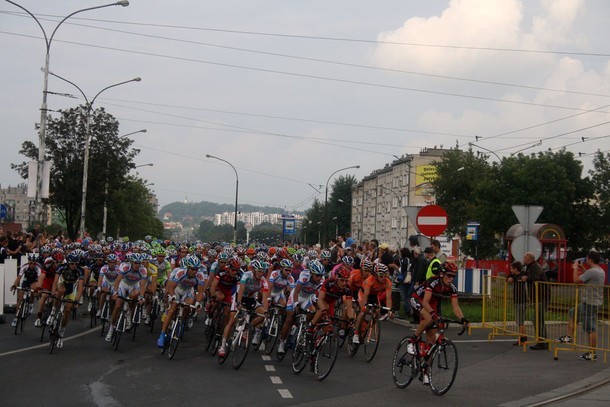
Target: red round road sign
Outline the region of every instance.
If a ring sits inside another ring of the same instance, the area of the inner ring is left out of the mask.
[[[441,207],[437,205],[428,205],[422,208],[421,208],[417,215],[416,222],[418,228],[421,233],[427,236],[440,236],[446,229],[448,220],[446,211]]]

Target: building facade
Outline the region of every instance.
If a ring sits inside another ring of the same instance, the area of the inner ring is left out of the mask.
[[[415,228],[408,219],[406,207],[413,206],[420,207],[435,203],[435,196],[432,183],[436,175],[435,167],[431,164],[441,159],[447,149],[423,149],[418,155],[405,155],[387,164],[381,169],[376,170],[361,180],[352,190],[352,201],[351,224],[352,236],[358,241],[374,239],[401,247],[405,245],[409,236],[417,233]]]

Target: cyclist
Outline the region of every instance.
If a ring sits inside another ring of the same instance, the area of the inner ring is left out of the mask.
[[[299,277],[301,273],[301,272],[305,270],[305,268],[303,264],[304,260],[304,256],[300,253],[295,253],[293,256],[293,266],[291,272],[292,277],[296,281]]]
[[[166,331],[180,302],[199,307],[200,303],[203,299],[204,290],[200,289],[195,294],[195,287],[201,288],[205,285],[206,277],[204,273],[200,271],[201,263],[198,256],[190,255],[184,258],[184,268],[180,267],[173,270],[166,284],[166,290],[170,304],[166,316],[164,320],[159,338],[157,342],[158,347],[163,348],[164,344],[167,339]],[[183,315],[183,319],[186,320],[190,313],[186,311]]]
[[[267,263],[257,260],[250,261],[250,270],[243,273],[238,286],[237,292],[233,297],[230,313],[230,318],[223,332],[222,344],[218,352],[219,357],[224,357],[226,353],[226,347],[229,336],[234,323],[238,306],[242,306],[249,310],[259,314],[263,314],[267,312],[269,301],[269,286],[267,281],[264,276],[265,272],[268,267]],[[263,321],[263,317],[257,316],[252,321],[252,326],[259,326]],[[258,297],[260,293],[262,296],[262,302],[258,302]]]
[[[154,265],[152,261],[153,259],[151,255],[147,253],[144,253],[141,255],[142,259],[142,265],[146,268],[147,272],[147,279],[145,295],[145,304],[143,308],[143,320],[145,324],[148,324],[148,321],[152,304],[151,295],[156,292],[158,282],[157,278],[158,274],[158,269],[156,265]]]
[[[49,292],[43,292],[40,296],[37,318],[34,325],[39,328],[42,324],[42,317],[45,305],[53,286],[57,269],[64,259],[64,258],[62,253],[54,253],[51,257],[47,257],[44,262],[41,275],[38,281],[38,286],[40,290],[44,290]]]
[[[331,261],[332,253],[328,250],[323,250],[320,254],[320,259],[325,268],[326,274],[328,276],[334,266]]]
[[[117,266],[118,260],[118,256],[113,253],[107,254],[107,264],[102,267],[100,271],[100,275],[98,279],[97,289],[100,292],[97,316],[101,316],[101,312],[105,301],[106,295],[114,295],[114,285],[118,277],[119,271]]]
[[[166,258],[167,254],[166,250],[161,247],[156,247],[158,248],[153,249],[151,253],[153,256],[153,260],[150,262],[157,267],[157,284],[160,286],[164,286],[167,279],[171,270],[171,266],[170,262]]]
[[[87,312],[90,312],[92,308],[93,291],[96,289],[100,274],[100,270],[104,265],[104,256],[101,250],[93,252],[93,261],[89,268],[88,281],[87,286],[89,298],[89,303],[87,308]]]
[[[391,295],[392,283],[388,276],[389,276],[389,269],[384,263],[376,263],[374,273],[365,279],[362,286],[363,291],[359,299],[359,303],[361,311],[358,316],[356,322],[356,327],[352,343],[359,344],[359,334],[363,317],[364,317],[366,304],[381,304],[385,301],[388,308],[392,309],[392,300]],[[392,311],[390,311],[390,316],[392,316]],[[378,314],[381,310],[377,310]]]
[[[348,285],[349,274],[346,268],[339,268],[333,277],[326,279],[320,288],[317,300],[317,310],[308,328],[308,333],[313,333],[315,326],[322,316],[324,312],[328,312],[330,315],[334,315],[334,309],[336,301],[343,297],[347,316],[351,321],[354,316],[352,300],[352,293]]]
[[[38,262],[38,256],[35,252],[28,255],[28,263],[24,265],[20,268],[17,276],[10,290],[14,292],[17,290],[17,300],[16,309],[18,310],[23,299],[24,294],[23,290],[28,289],[37,290],[39,277],[41,276],[42,270]],[[30,295],[30,302],[28,305],[30,308],[29,313],[33,312],[33,304],[34,296]],[[14,327],[17,326],[18,319],[16,315],[11,325]]]
[[[145,291],[147,279],[147,273],[146,269],[142,264],[142,256],[138,253],[130,253],[127,259],[130,263],[122,263],[119,267],[119,274],[115,282],[113,299],[115,303],[112,314],[112,319],[106,339],[108,342],[112,341],[112,337],[116,328],[116,324],[123,305],[123,301],[120,297],[129,298],[133,300],[137,300],[142,304],[144,299],[143,294]],[[130,312],[128,312],[126,320],[126,329],[130,329],[131,325],[131,313],[135,305],[132,301],[130,304]]]
[[[308,262],[308,269],[303,271],[300,275],[295,287],[291,292],[287,302],[286,313],[286,319],[282,327],[280,337],[280,341],[278,349],[279,354],[285,353],[286,339],[292,326],[294,314],[299,308],[312,312],[316,312],[316,294],[324,281],[325,269],[321,262],[315,259]]]
[[[436,330],[436,323],[439,318],[438,312],[440,303],[443,298],[450,298],[453,311],[455,315],[459,318],[464,326],[468,326],[469,322],[464,316],[458,302],[457,288],[453,283],[457,270],[457,266],[453,263],[447,262],[442,265],[438,276],[433,277],[429,279],[414,292],[411,298],[411,303],[412,309],[419,313],[420,322],[408,346],[409,353],[415,353],[416,349],[416,345],[425,329],[426,332],[427,342],[430,346],[435,340]],[[424,384],[429,384],[429,378],[427,374],[423,376]]]
[[[215,275],[214,280],[211,284],[210,291],[211,298],[213,298],[220,302],[230,305],[232,302],[233,295],[236,291],[237,285],[241,279],[241,260],[237,258],[231,259],[229,267]],[[205,310],[208,316],[206,320],[206,325],[210,325],[211,321],[210,316],[214,314],[217,305],[214,303],[210,303],[209,311]],[[227,307],[225,311],[225,319],[229,314],[229,307]]]
[[[55,280],[52,288],[53,296],[73,301],[78,304],[82,296],[83,288],[84,270],[79,265],[80,261],[80,257],[73,252],[66,256],[66,260],[67,264],[62,265],[57,271],[55,275]],[[60,349],[63,345],[63,339],[65,331],[72,309],[75,304],[68,302],[65,306],[60,330],[58,333],[59,339],[56,346]],[[51,313],[54,315],[60,303],[57,300]]]

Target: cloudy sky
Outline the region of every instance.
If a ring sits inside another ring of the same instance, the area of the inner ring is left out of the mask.
[[[324,200],[324,185],[333,171],[358,164],[360,169],[343,172],[361,178],[403,154],[414,154],[427,147],[467,147],[470,141],[502,157],[521,150],[531,152],[565,147],[580,157],[586,169],[591,168],[591,152],[610,150],[610,24],[610,3],[606,0],[501,0],[361,1],[352,0],[268,1],[130,0],[130,7],[111,7],[79,14],[60,26],[51,46],[50,70],[78,84],[90,98],[106,86],[139,76],[142,80],[105,91],[95,102],[120,120],[120,134],[148,129],[132,136],[141,152],[135,164],[155,163],[137,170],[150,182],[162,205],[181,200],[233,203],[236,177],[228,164],[204,158],[207,153],[231,161],[239,173],[241,203],[284,207],[288,210],[306,210],[314,197]],[[45,49],[40,30],[33,19],[8,2],[0,1],[0,122],[0,183],[3,187],[21,182],[9,163],[23,160],[17,153],[23,140],[39,141],[33,123],[39,122]],[[37,16],[49,35],[60,19],[76,10],[106,3],[92,0],[16,1]],[[49,110],[70,108],[83,101],[50,94]],[[49,91],[77,95],[75,88],[51,77]]]

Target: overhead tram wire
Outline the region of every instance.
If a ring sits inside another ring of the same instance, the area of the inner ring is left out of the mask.
[[[237,69],[241,69],[259,72],[289,76],[356,85],[366,86],[370,87],[436,95],[462,98],[530,106],[567,110],[584,111],[588,111],[580,108],[566,106],[542,104],[538,103],[494,98],[481,96],[460,94],[455,93],[390,85],[321,76],[262,68],[211,61],[201,60],[193,58],[179,57],[141,51],[130,50],[112,47],[80,43],[74,41],[58,40],[55,42],[60,42],[68,44],[83,46],[91,48],[102,49],[161,58],[218,66]],[[22,34],[18,34],[4,31],[0,31],[0,34],[5,34],[23,37],[40,39],[40,37]]]
[[[347,42],[375,44],[381,44],[424,47],[437,48],[460,49],[483,51],[523,53],[534,53],[564,55],[573,55],[597,57],[610,57],[609,53],[589,53],[574,51],[561,51],[505,48],[483,47],[452,45],[413,43],[362,39],[339,37],[313,36],[309,35],[287,34],[223,29],[215,28],[186,26],[163,24],[133,22],[103,19],[83,18],[75,18],[75,20],[91,21],[126,25],[193,30],[201,31],[222,32],[237,34],[286,38],[304,39]],[[46,14],[38,14],[42,17],[47,17],[60,18],[56,15]],[[16,12],[0,11],[5,14],[21,14]]]
[[[563,89],[556,89],[500,82],[433,74],[372,66],[315,58],[249,49],[197,41],[169,37],[101,27],[71,22],[71,25],[137,36],[156,39],[211,47],[278,57],[330,64],[357,68],[414,75],[435,78],[499,86],[520,88],[531,90],[569,94],[610,98],[610,95],[576,91],[572,91]],[[53,19],[43,19],[41,20],[52,21],[56,21]]]
[[[610,138],[610,135],[604,135],[606,136],[590,137],[581,137],[580,141],[575,142],[556,147],[550,148],[549,149],[550,151],[557,150],[575,145],[589,142],[607,138]]]

